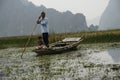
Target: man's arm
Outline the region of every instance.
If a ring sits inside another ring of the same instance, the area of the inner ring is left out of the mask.
[[[40,21],[41,15],[37,18],[39,19],[35,22],[38,24],[40,24]]]

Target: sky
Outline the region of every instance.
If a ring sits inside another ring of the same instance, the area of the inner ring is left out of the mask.
[[[43,5],[48,8],[53,8],[61,12],[67,11],[68,10],[75,14],[78,13],[83,13],[86,17],[86,18],[88,25],[91,24],[92,24],[92,20],[96,19],[97,18],[99,19],[105,9],[108,4],[109,0],[27,0],[32,2],[37,6]],[[94,22],[93,20],[93,24],[97,25],[99,24],[98,22]]]

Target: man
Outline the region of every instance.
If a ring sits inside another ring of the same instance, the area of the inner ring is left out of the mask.
[[[43,38],[44,44],[45,42],[46,47],[49,47],[48,32],[49,32],[48,29],[48,18],[45,17],[45,12],[41,12],[41,13],[36,23],[39,24],[41,24],[41,30]]]

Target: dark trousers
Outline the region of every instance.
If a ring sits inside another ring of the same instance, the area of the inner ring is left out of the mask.
[[[42,33],[44,44],[47,46],[45,47],[49,47],[49,42],[48,37],[48,33]]]

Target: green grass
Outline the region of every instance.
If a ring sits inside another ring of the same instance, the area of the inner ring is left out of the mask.
[[[107,43],[116,42],[120,42],[120,30],[107,30],[109,31],[105,31],[89,32],[84,32],[68,33],[55,34],[51,34],[49,35],[49,39],[50,43],[54,43],[53,42],[61,40],[67,37],[82,37],[83,39],[84,40],[80,43],[86,44],[91,43]],[[19,36],[15,37],[1,37],[0,40],[0,49],[12,47],[24,47],[24,46],[27,41],[29,37],[30,36]],[[33,46],[37,45],[37,37],[40,35],[35,35],[37,36],[32,36],[32,37],[28,46],[31,47],[29,46]]]

